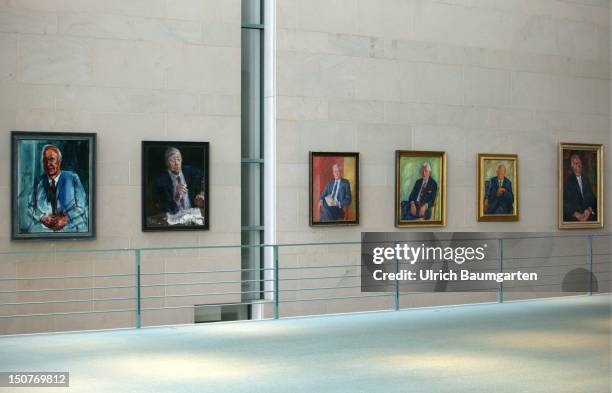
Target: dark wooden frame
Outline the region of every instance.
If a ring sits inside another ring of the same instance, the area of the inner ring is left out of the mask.
[[[359,205],[360,194],[359,183],[359,152],[310,152],[309,154],[309,222],[311,227],[324,226],[346,226],[359,225],[360,214]],[[339,156],[355,158],[356,162],[355,175],[355,186],[356,194],[353,198],[355,205],[355,220],[348,220],[324,222],[313,222],[313,215],[313,159],[316,157],[337,157]]]

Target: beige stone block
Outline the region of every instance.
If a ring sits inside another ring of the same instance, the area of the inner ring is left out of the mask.
[[[53,13],[18,9],[3,6],[0,10],[0,31],[7,33],[38,34],[53,34],[57,32],[57,21],[56,17]]]
[[[40,36],[22,36],[20,42],[21,60],[19,76],[20,80],[27,83],[56,84],[66,83],[87,84],[93,81],[94,50],[91,41],[76,38]]]
[[[292,120],[325,120],[329,118],[329,107],[328,100],[322,98],[300,97],[282,96],[277,98],[277,119]]]
[[[349,121],[354,122],[371,123],[382,122],[384,117],[384,103],[379,101],[349,100],[330,100],[329,105],[329,116],[330,120]]]
[[[390,102],[384,102],[385,112],[385,123],[410,125],[419,124],[436,124],[436,106],[429,104],[412,103]]]
[[[96,40],[93,47],[94,59],[94,80],[96,85],[108,87],[147,88],[162,88],[164,84],[164,69],[167,53],[156,43],[130,41]]]
[[[0,80],[3,81],[15,80],[17,78],[18,68],[18,34],[4,34],[4,33],[0,35],[0,51],[3,55],[0,59]]]
[[[506,71],[493,70],[484,68],[466,67],[465,72],[465,105],[476,105],[502,107],[509,106],[511,101],[510,77],[510,73]]]
[[[458,66],[448,65],[429,64],[421,63],[416,67],[417,77],[416,86],[421,102],[431,103],[452,104],[459,105],[464,103],[464,80],[462,67]]]
[[[166,87],[170,89],[183,90],[197,90],[202,92],[222,94],[236,94],[240,88],[240,48],[188,46],[183,46],[176,48],[172,48],[164,54],[167,63],[166,76]]]
[[[522,72],[516,72],[512,74],[512,102],[513,106],[522,108],[551,111],[559,108],[560,95],[559,84],[559,79],[553,75]]]

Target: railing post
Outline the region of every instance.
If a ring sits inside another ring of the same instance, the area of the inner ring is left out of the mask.
[[[588,284],[589,296],[593,296],[593,237],[592,235],[588,235],[588,247],[587,254],[589,269],[588,268],[589,274],[589,279]]]
[[[141,249],[135,249],[134,252],[135,261],[136,289],[136,309],[135,322],[136,328],[141,328]]]
[[[395,279],[394,299],[394,307],[395,311],[399,311],[400,309],[399,287],[399,280]],[[396,279],[399,272],[399,259],[396,258],[396,267],[395,271],[396,275]]]
[[[274,319],[279,319],[279,264],[278,245],[273,245],[273,261],[274,265],[273,269],[274,275],[273,281],[274,287]]]
[[[503,240],[501,237],[498,241],[498,271],[499,273],[503,273]],[[499,282],[498,295],[498,302],[503,304],[504,300],[503,282]]]

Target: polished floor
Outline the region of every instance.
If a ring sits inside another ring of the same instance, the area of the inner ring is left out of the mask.
[[[54,388],[14,389],[19,392],[161,392],[351,392],[456,393],[611,393],[611,297],[607,295],[549,300],[313,318],[101,332],[59,334],[0,338],[0,371],[70,371],[70,389]]]

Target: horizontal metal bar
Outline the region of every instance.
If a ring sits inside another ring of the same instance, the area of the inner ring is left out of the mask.
[[[29,289],[6,291],[0,291],[0,294],[26,293],[46,292],[65,291],[95,290],[118,289],[134,288],[136,286],[133,285],[129,286],[116,286],[94,287],[86,287],[64,288],[57,288],[35,289]]]
[[[157,311],[167,309],[180,309],[184,308],[207,307],[229,306],[236,305],[247,305],[266,304],[270,304],[274,302],[270,300],[271,301],[263,301],[247,302],[225,303],[204,304],[192,305],[172,306],[162,307],[158,307],[142,308],[142,311]]]
[[[0,278],[0,281],[29,281],[44,280],[67,279],[78,279],[101,278],[105,278],[126,277],[135,276],[135,273],[126,273],[124,274],[100,275],[94,275],[72,276],[59,276],[37,277],[28,277],[6,278]]]
[[[279,281],[293,281],[312,280],[334,279],[355,278],[360,278],[363,276],[361,275],[346,275],[344,276],[332,276],[314,277],[294,278],[279,278]]]
[[[353,286],[346,286],[324,287],[309,287],[305,288],[287,289],[281,290],[283,289],[279,289],[279,292],[296,292],[307,291],[326,290],[349,289],[363,288],[362,287],[362,285],[355,285]],[[367,285],[368,288],[378,287],[383,286],[383,287],[388,285],[390,284],[380,284],[376,285]]]
[[[105,310],[83,311],[71,312],[49,313],[23,314],[11,315],[5,316],[7,315],[0,315],[0,318],[6,318],[29,317],[47,316],[70,315],[75,315],[92,314],[103,313],[126,312],[132,312],[136,309],[111,309],[109,310]]]
[[[264,226],[242,226],[241,229],[241,231],[246,232],[264,231]]]
[[[393,293],[386,293],[384,294],[375,295],[361,296],[356,296],[336,297],[332,297],[310,298],[304,299],[286,300],[282,300],[278,303],[288,303],[303,302],[314,301],[337,300],[348,299],[361,298],[365,298],[386,297],[390,297],[394,295]]]
[[[0,306],[12,306],[31,305],[52,304],[75,303],[95,302],[108,301],[136,300],[137,299],[133,297],[123,298],[118,297],[116,298],[104,298],[82,299],[73,299],[63,300],[43,301],[24,302],[6,303],[0,303]]]
[[[250,29],[263,30],[264,28],[264,24],[248,23],[244,23],[240,26],[244,29]]]
[[[144,296],[140,299],[150,299],[171,298],[190,297],[213,296],[235,295],[239,294],[260,293],[270,293],[274,290],[259,290],[257,291],[251,291],[229,292],[211,293],[191,294],[187,294],[165,295],[160,295]]]
[[[241,158],[241,164],[262,164],[264,163],[264,159],[262,158]]]
[[[574,254],[570,255],[565,255],[543,256],[521,257],[505,257],[504,255],[504,262],[512,260],[522,260],[541,259],[562,258],[586,257],[589,256],[586,254]]]
[[[179,286],[202,285],[208,285],[231,284],[238,284],[250,282],[273,282],[273,279],[254,279],[252,280],[226,281],[222,281],[194,282],[174,283],[152,284],[145,285],[141,285],[141,288],[159,287],[174,286]]]
[[[331,268],[352,267],[360,267],[363,265],[359,264],[352,264],[350,265],[337,265],[315,266],[309,266],[287,267],[279,267],[279,270],[295,270],[314,269],[326,269]]]
[[[218,270],[196,271],[174,272],[165,272],[145,273],[141,273],[141,276],[152,276],[169,275],[192,274],[198,274],[227,273],[236,272],[255,271],[259,271],[274,270],[271,268],[252,268],[250,269],[238,269]]]

